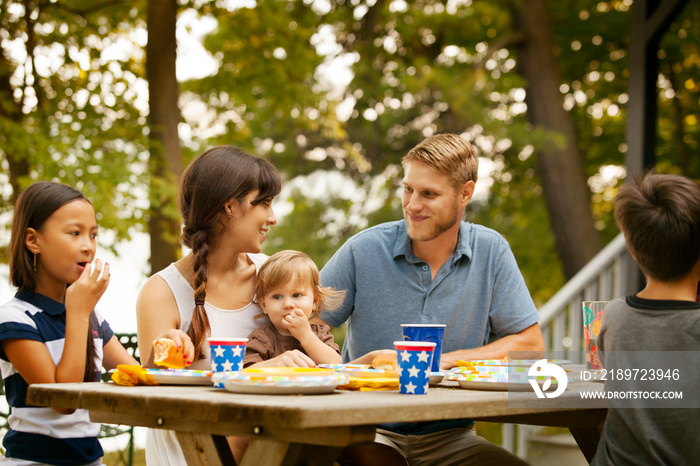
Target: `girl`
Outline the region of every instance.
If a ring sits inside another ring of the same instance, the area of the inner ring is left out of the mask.
[[[158,334],[169,329],[180,329],[190,336],[194,346],[190,368],[209,370],[210,362],[206,339],[210,337],[244,337],[267,322],[253,318],[262,311],[254,298],[258,269],[268,256],[260,253],[267,231],[277,221],[271,206],[272,200],[281,190],[281,175],[271,163],[230,146],[212,148],[196,157],[184,171],[179,184],[178,207],[184,224],[181,242],[192,250],[189,254],[151,277],[143,286],[137,299],[137,319],[139,348],[143,357],[151,353],[152,345]],[[174,432],[160,429],[149,429],[146,442],[146,458],[149,466],[178,466],[187,464]],[[290,351],[261,365],[311,367],[315,363],[301,351]],[[242,450],[234,448],[235,459],[240,464]]]
[[[102,450],[97,438],[101,426],[91,422],[85,409],[74,411],[26,406],[25,398],[28,385],[35,383],[89,382],[100,380],[100,366],[110,370],[118,364],[137,364],[114,335],[107,322],[93,310],[109,283],[109,265],[98,260],[91,266],[96,250],[97,225],[94,209],[87,199],[75,188],[52,182],[37,182],[25,189],[18,198],[13,218],[9,251],[11,283],[19,289],[14,298],[0,308],[0,365],[8,403],[11,407],[10,427],[2,442],[7,452],[2,464],[31,464],[36,462],[54,464],[101,464]]]
[[[317,317],[319,309],[333,310],[341,305],[345,295],[345,291],[321,287],[319,270],[309,256],[299,251],[285,250],[272,255],[260,268],[256,290],[260,305],[263,311],[270,319],[272,323],[251,333],[246,348],[244,366],[267,360],[291,350],[299,350],[306,354],[317,364],[342,362],[338,346],[334,341],[328,325],[309,324],[309,318]]]

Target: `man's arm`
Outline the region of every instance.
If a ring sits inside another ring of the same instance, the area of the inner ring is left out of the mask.
[[[494,342],[478,348],[462,350],[458,350],[447,353],[443,353],[441,359],[441,369],[448,369],[454,367],[459,360],[468,361],[490,359],[501,359],[507,356],[509,351],[524,351],[533,353],[528,358],[536,359],[544,357],[544,343],[539,324],[535,324],[518,333],[506,336]]]

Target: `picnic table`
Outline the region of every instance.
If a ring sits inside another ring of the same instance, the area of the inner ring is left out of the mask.
[[[308,464],[333,464],[343,446],[373,440],[376,424],[390,422],[410,422],[466,418],[486,421],[562,427],[569,428],[589,462],[595,452],[607,409],[598,407],[567,408],[565,403],[558,403],[551,408],[527,406],[512,407],[513,397],[521,394],[504,391],[468,390],[451,381],[443,381],[439,386],[431,387],[427,395],[403,395],[395,391],[375,391],[367,392],[339,390],[324,395],[268,395],[232,393],[208,386],[120,386],[110,383],[34,384],[28,388],[27,401],[31,405],[89,409],[91,419],[96,422],[170,429],[176,432],[190,465],[220,465],[233,464],[223,435],[250,436],[251,442],[242,462],[242,466],[262,464],[294,464],[295,459],[303,455]],[[602,384],[589,384],[592,390],[602,389]]]

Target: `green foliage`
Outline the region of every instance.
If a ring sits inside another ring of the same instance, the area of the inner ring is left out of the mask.
[[[218,24],[203,44],[220,65],[211,76],[181,83],[181,107],[200,105],[203,111],[184,110],[185,160],[217,144],[235,144],[260,156],[271,158],[289,181],[288,212],[270,232],[266,253],[288,248],[305,250],[321,266],[347,237],[368,226],[402,217],[398,188],[401,156],[426,136],[440,132],[462,133],[477,147],[483,164],[479,185],[492,184],[487,196],[471,202],[467,219],[496,229],[509,240],[536,302],[543,303],[564,282],[550,229],[553,222],[546,209],[535,160],[538,148],[564,144],[562,136],[531,127],[525,103],[526,83],[519,72],[515,52],[518,45],[517,12],[520,2],[417,0],[411,2],[348,0],[332,2],[262,0],[237,4],[202,0],[180,2],[181,10],[215,19]],[[0,169],[3,180],[22,187],[36,179],[53,179],[78,186],[94,202],[101,228],[114,231],[118,240],[128,238],[130,230],[144,228],[146,200],[153,202],[173,194],[174,184],[149,177],[143,46],[145,2],[109,2],[89,0],[66,2],[31,2],[0,0]],[[628,66],[629,0],[549,0],[564,105],[574,120],[581,159],[591,190],[591,207],[605,242],[616,234],[611,200],[621,179],[601,175],[624,165]],[[660,52],[658,170],[700,178],[700,160],[697,156],[700,126],[698,67],[699,2],[691,2],[662,40]],[[333,171],[354,182],[343,191],[312,193],[322,174]],[[331,84],[321,70],[339,62],[350,63],[351,82]],[[11,192],[0,192],[0,213],[11,210]],[[25,162],[27,170],[10,173],[10,162]],[[311,180],[308,189],[299,189],[298,180]]]
[[[22,187],[37,179],[59,181],[80,188],[95,206],[99,223],[103,228],[113,231],[118,239],[129,239],[129,230],[141,223],[141,210],[136,202],[135,187],[146,184],[144,127],[146,119],[135,87],[141,83],[142,56],[134,46],[134,28],[139,18],[138,4],[122,4],[83,0],[69,3],[21,2],[5,0],[0,10],[1,46],[4,58],[0,63],[0,75],[8,77],[2,84],[0,103],[7,117],[0,119],[0,155],[3,159],[2,169],[9,181]],[[28,172],[8,173],[8,158],[27,163]],[[3,212],[12,208],[10,194],[4,191],[0,207]],[[25,5],[31,5],[31,10],[25,11]]]
[[[284,221],[270,230],[264,246],[267,253],[273,253],[283,249],[293,249],[303,251],[309,255],[319,267],[326,263],[332,254],[342,243],[347,238],[359,230],[345,219],[352,205],[350,200],[335,196],[321,200],[309,198],[301,194],[297,188],[290,195],[287,201],[293,205],[293,214],[285,217]]]
[[[184,95],[202,100],[214,114],[214,122],[221,128],[211,137],[211,123],[201,128],[196,121],[189,121],[196,139],[202,132],[207,134],[205,143],[207,147],[220,144],[235,144],[258,155],[270,157],[279,168],[291,177],[321,168],[335,168],[332,159],[326,159],[323,163],[311,162],[305,154],[329,139],[334,141],[342,132],[335,115],[334,103],[329,100],[314,75],[322,60],[311,43],[318,33],[319,17],[303,2],[281,2],[266,0],[258,2],[255,8],[226,9],[209,6],[219,25],[216,31],[204,40],[204,45],[221,64],[216,74],[183,84]]]

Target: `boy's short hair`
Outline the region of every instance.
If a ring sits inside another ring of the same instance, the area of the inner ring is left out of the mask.
[[[449,176],[454,186],[458,187],[469,181],[477,182],[478,170],[478,157],[474,148],[466,139],[459,135],[450,133],[435,135],[427,138],[410,150],[402,159],[402,166],[409,162],[415,161],[423,163]]]
[[[614,198],[615,218],[618,226],[625,236],[628,248],[647,277],[664,282],[676,282],[688,275],[700,259],[700,187],[697,182],[685,177],[677,175],[650,174],[623,184]]]

